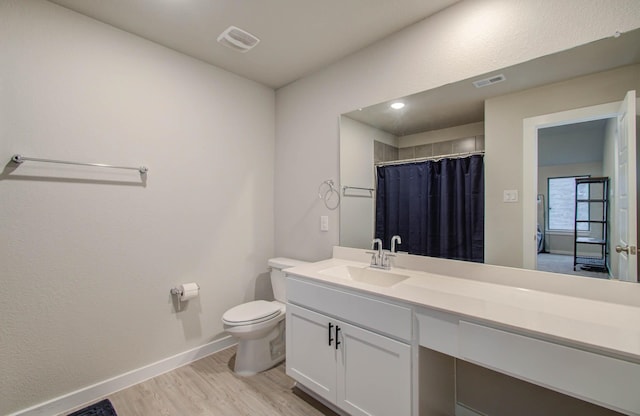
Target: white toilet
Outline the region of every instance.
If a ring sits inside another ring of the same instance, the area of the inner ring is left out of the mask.
[[[285,354],[285,330],[286,294],[284,269],[303,264],[306,262],[285,258],[275,258],[268,261],[271,271],[271,280],[275,301],[256,300],[236,306],[224,312],[222,319],[226,332],[239,339],[235,362],[234,372],[243,376],[249,376],[270,368],[284,360]]]

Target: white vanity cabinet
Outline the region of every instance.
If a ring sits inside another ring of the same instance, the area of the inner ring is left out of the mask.
[[[453,370],[456,360],[463,360],[551,390],[629,415],[640,416],[640,395],[637,387],[640,374],[640,305],[630,301],[640,294],[640,286],[618,287],[600,286],[600,281],[583,281],[567,275],[559,292],[542,290],[539,280],[548,278],[545,274],[533,274],[487,265],[463,265],[409,255],[396,257],[396,268],[389,274],[404,277],[401,281],[380,280],[377,270],[368,274],[357,273],[368,268],[368,263],[349,258],[369,258],[363,250],[340,248],[332,259],[300,266],[287,271],[287,373],[308,391],[352,415],[416,415],[438,409],[439,414],[453,414],[457,391]],[[443,270],[445,264],[455,268],[465,267],[466,278],[421,271],[436,267]],[[586,284],[603,292],[602,299],[588,290],[585,297],[572,296],[564,292],[570,288],[585,290]],[[554,276],[547,287],[556,288],[559,277]],[[625,316],[624,323],[610,317]]]
[[[310,282],[290,276],[287,283],[288,302],[287,309],[287,349],[286,366],[287,374],[309,390],[351,415],[413,415],[412,386],[411,309]],[[400,332],[396,326],[385,328],[387,318],[378,320],[379,308],[394,311],[395,316],[401,319]],[[388,333],[404,332],[405,339]]]
[[[329,317],[292,305],[288,303],[286,319],[286,370],[287,374],[312,391],[331,403],[335,403],[337,399],[337,362],[338,352],[335,347],[335,341],[334,328],[329,326],[332,321]]]
[[[603,355],[550,341],[514,333],[469,321],[456,315],[418,307],[416,313],[420,345],[434,350],[574,397],[629,415],[640,415],[640,397],[638,393],[637,384],[640,379],[640,364]]]

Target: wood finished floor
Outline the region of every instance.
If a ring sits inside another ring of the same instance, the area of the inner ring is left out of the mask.
[[[231,370],[237,348],[232,347],[121,391],[107,397],[111,402],[119,416],[236,416],[241,415],[264,416],[336,416],[336,414],[294,387],[294,381],[285,374],[285,367],[283,363],[269,370],[251,377],[241,377],[234,374]]]

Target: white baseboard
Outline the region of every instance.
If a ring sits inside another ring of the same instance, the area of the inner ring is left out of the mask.
[[[485,414],[481,413],[478,412],[470,408],[460,404],[461,403],[456,403],[455,406],[455,416],[486,416]]]
[[[121,390],[195,361],[202,358],[235,345],[237,341],[230,336],[226,336],[199,347],[183,352],[148,365],[114,377],[42,403],[9,415],[7,416],[49,416],[62,413],[78,407],[84,404],[90,403]]]

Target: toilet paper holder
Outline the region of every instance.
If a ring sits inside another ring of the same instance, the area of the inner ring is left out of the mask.
[[[181,301],[187,301],[192,298],[198,296],[200,287],[197,283],[187,283],[189,284],[184,284],[170,289],[170,294],[177,297],[178,305],[178,311],[182,310],[181,309]]]

